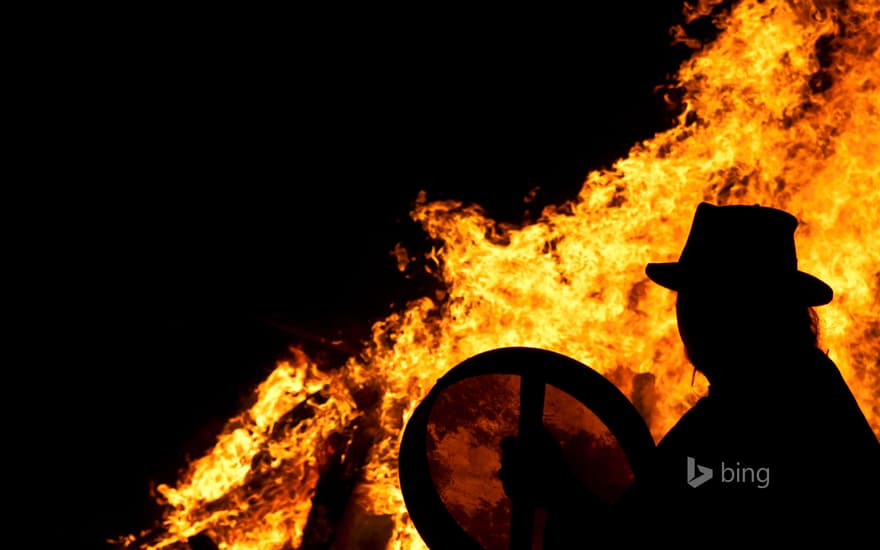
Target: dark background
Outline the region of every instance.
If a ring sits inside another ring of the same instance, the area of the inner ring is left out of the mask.
[[[46,83],[32,87],[38,105],[24,114],[34,119],[20,141],[42,148],[29,165],[22,192],[6,205],[17,217],[10,247],[23,271],[18,325],[31,329],[27,370],[57,390],[38,398],[54,412],[30,433],[47,446],[52,489],[39,498],[64,504],[58,531],[85,544],[148,527],[156,511],[148,490],[151,482],[173,482],[187,455],[198,456],[293,342],[314,345],[320,338],[341,336],[355,348],[373,321],[427,288],[429,281],[401,276],[390,253],[398,241],[417,253],[428,246],[424,233],[407,217],[417,194],[480,203],[494,218],[518,223],[545,205],[575,197],[588,170],[609,166],[636,142],[667,126],[674,113],[655,90],[690,52],[672,43],[667,29],[682,20],[680,2],[590,4],[588,11],[443,9],[303,11],[298,13],[196,13],[76,14],[88,21],[44,52],[32,71]],[[535,202],[527,205],[522,199],[536,187]]]

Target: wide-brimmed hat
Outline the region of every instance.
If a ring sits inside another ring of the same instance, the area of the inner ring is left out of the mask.
[[[742,205],[718,206],[702,202],[697,208],[688,238],[677,262],[661,263],[649,263],[645,270],[648,277],[656,283],[675,291],[690,288],[717,288],[720,293],[731,290],[786,295],[800,301],[803,305],[816,306],[829,303],[834,295],[830,286],[813,276],[798,270],[794,236],[798,221],[791,214],[775,208]]]

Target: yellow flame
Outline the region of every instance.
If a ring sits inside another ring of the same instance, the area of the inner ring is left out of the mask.
[[[685,91],[686,107],[675,127],[635,146],[609,170],[591,172],[576,200],[546,209],[538,222],[521,228],[501,227],[475,207],[453,202],[419,201],[413,215],[431,237],[444,243],[428,258],[447,289],[444,298],[424,297],[376,324],[365,352],[334,373],[320,372],[302,352],[280,365],[259,388],[254,407],[231,421],[211,453],[191,463],[175,487],[159,487],[167,509],[161,531],[141,547],[162,548],[181,544],[187,537],[205,529],[222,549],[276,549],[299,546],[315,486],[327,456],[328,439],[363,414],[375,416],[379,432],[351,504],[368,514],[387,517],[395,524],[389,548],[424,547],[408,519],[397,482],[397,451],[404,422],[438,377],[466,357],[498,346],[533,345],[567,354],[604,373],[629,395],[635,373],[654,373],[658,403],[644,415],[658,440],[706,389],[702,379],[694,386],[675,330],[673,294],[645,281],[645,263],[677,259],[697,202],[761,204],[790,210],[802,223],[796,236],[801,268],[827,281],[836,290],[833,303],[820,309],[822,345],[836,361],[876,433],[880,431],[880,228],[874,219],[880,203],[880,6],[876,1],[850,1],[844,14],[821,2],[750,1],[738,3],[723,22],[719,37],[682,66],[677,77]],[[377,389],[381,398],[372,410],[360,410],[351,395],[366,386]],[[411,261],[405,250],[393,251],[402,269]],[[289,418],[297,407],[312,411],[295,422]],[[822,43],[833,63],[823,63],[816,44]]]

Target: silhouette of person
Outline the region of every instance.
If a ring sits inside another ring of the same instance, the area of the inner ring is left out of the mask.
[[[734,541],[766,542],[768,535],[790,542],[824,536],[853,540],[872,531],[880,513],[880,444],[834,363],[817,345],[817,318],[812,308],[831,302],[833,294],[827,283],[798,270],[794,240],[797,218],[781,210],[758,206],[716,206],[702,202],[697,208],[687,241],[677,262],[647,264],[646,275],[655,282],[677,293],[676,311],[679,331],[689,361],[709,380],[709,393],[695,404],[659,442],[651,471],[637,479],[622,501],[614,506],[614,521],[608,522],[606,509],[597,528],[608,526],[630,542],[681,541],[683,530],[707,544]],[[506,441],[499,474],[510,496],[528,485],[558,520],[552,546],[571,547],[572,539],[600,506],[567,473],[557,449],[544,446],[545,462],[537,466],[555,471],[549,479],[538,471],[526,472],[512,441]]]

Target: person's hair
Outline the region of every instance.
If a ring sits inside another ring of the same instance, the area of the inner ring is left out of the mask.
[[[754,338],[754,342],[768,352],[780,352],[787,355],[817,349],[819,338],[819,319],[815,309],[797,302],[783,299],[769,299],[749,303],[738,313],[745,316],[742,320],[743,325],[751,325],[747,331]]]
[[[804,345],[814,348],[818,348],[819,344],[819,319],[818,315],[813,307],[807,307],[805,310],[805,317],[802,321],[805,326],[803,330]]]
[[[788,349],[797,350],[818,348],[819,328],[819,320],[814,308],[795,304],[777,308],[765,316],[764,326],[777,338],[781,346]]]
[[[725,362],[741,360],[743,354],[750,356],[757,352],[766,358],[796,356],[818,349],[818,318],[813,308],[804,305],[797,299],[787,299],[784,295],[752,290],[744,292],[730,291],[726,293],[720,292],[680,291],[677,304],[679,328],[688,356],[697,368],[709,376],[712,369],[721,368]]]

